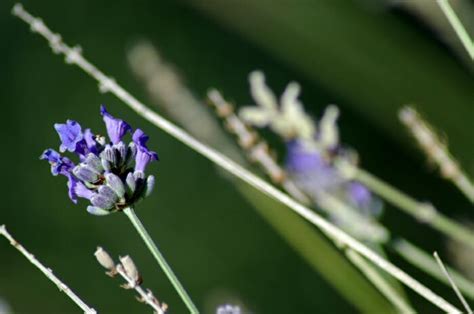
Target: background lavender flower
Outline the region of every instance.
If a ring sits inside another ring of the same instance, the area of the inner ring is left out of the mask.
[[[216,310],[216,314],[240,314],[241,312],[241,310],[239,306],[237,306],[229,304],[224,304],[226,305],[220,305]]]
[[[155,181],[153,176],[146,176],[144,172],[147,165],[151,162],[158,159],[158,155],[154,152],[149,150],[146,144],[148,137],[142,130],[138,129],[134,133],[133,142],[126,144],[122,141],[125,135],[133,130],[125,121],[116,118],[109,114],[104,106],[101,106],[101,114],[105,123],[110,143],[105,142],[105,138],[93,134],[91,130],[87,129],[83,132],[79,123],[70,119],[64,124],[55,124],[55,128],[61,141],[60,152],[74,152],[80,160],[76,166],[71,160],[52,149],[47,149],[40,158],[48,161],[51,165],[52,175],[62,174],[68,178],[68,193],[71,200],[76,204],[79,197],[89,200],[91,204],[87,209],[89,213],[97,215],[106,215],[133,205],[151,193]]]
[[[361,239],[373,241],[384,241],[386,237],[386,233],[375,231],[378,229],[372,226],[370,222],[380,215],[382,208],[382,202],[377,198],[363,185],[357,182],[349,181],[342,177],[332,166],[330,157],[326,157],[321,154],[319,150],[311,148],[297,140],[293,140],[287,144],[287,149],[286,168],[292,180],[297,186],[317,203],[328,194],[333,195],[350,204],[358,211],[356,213],[344,211],[332,211],[326,213],[331,220],[355,236]]]

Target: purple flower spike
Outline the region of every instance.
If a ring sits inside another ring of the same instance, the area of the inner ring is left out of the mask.
[[[51,165],[51,171],[54,176],[56,176],[59,174],[63,175],[68,176],[74,167],[74,163],[66,157],[61,156],[58,152],[52,149],[46,149],[40,157],[41,160],[47,160]]]
[[[143,172],[148,164],[153,161],[158,160],[158,156],[156,152],[150,151],[146,145],[147,140],[148,142],[148,137],[141,129],[137,129],[133,135],[133,140],[137,147],[137,151],[135,159],[136,164],[135,165],[135,171],[139,171]]]
[[[132,132],[132,127],[124,121],[116,118],[109,114],[103,104],[100,109],[104,121],[106,125],[107,132],[110,139],[113,144],[116,144],[120,142],[127,132]]]
[[[66,124],[55,124],[54,126],[61,140],[60,151],[63,152],[67,151],[74,152],[76,151],[76,146],[83,138],[81,127],[76,121],[71,120],[67,120]]]

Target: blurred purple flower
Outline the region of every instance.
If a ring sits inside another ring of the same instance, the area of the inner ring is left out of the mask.
[[[331,212],[327,213],[332,221],[357,236],[368,238],[373,238],[369,233],[376,229],[370,228],[370,221],[381,213],[382,206],[380,201],[372,195],[370,191],[363,185],[357,182],[347,180],[341,176],[337,170],[332,166],[331,161],[324,158],[317,149],[308,148],[298,141],[293,141],[287,144],[287,150],[286,169],[291,179],[300,189],[317,203],[321,200],[325,193],[332,195],[349,204],[358,211],[354,213],[347,213],[343,211]],[[354,217],[358,217],[357,222],[365,225],[354,226]]]
[[[335,189],[338,189],[344,181],[332,167],[328,161],[324,159],[318,151],[306,147],[300,142],[295,140],[288,143],[287,148],[287,152],[286,167],[293,180],[310,196],[317,198],[317,194],[321,191],[329,192]]]
[[[348,192],[350,197],[353,201],[358,207],[367,207],[369,206],[372,199],[372,196],[369,190],[365,186],[358,182],[350,182],[348,188]]]

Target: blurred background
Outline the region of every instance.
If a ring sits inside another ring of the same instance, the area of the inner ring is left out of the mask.
[[[263,70],[270,85],[278,95],[289,81],[298,81],[302,86],[302,99],[308,112],[318,117],[327,104],[335,102],[341,109],[341,133],[343,141],[358,150],[363,167],[421,200],[431,200],[445,215],[458,219],[473,219],[472,207],[452,185],[442,180],[427,162],[397,118],[397,111],[404,104],[412,104],[447,137],[451,150],[469,174],[474,175],[474,78],[472,65],[434,1],[345,0],[291,1],[250,0],[120,1],[25,1],[23,6],[34,15],[41,17],[52,30],[61,33],[68,44],[81,44],[87,58],[145,103],[150,99],[142,82],[135,77],[127,61],[127,51],[139,40],[146,40],[156,47],[198,99],[204,99],[209,87],[216,87],[237,104],[251,104],[247,75],[254,69]],[[93,256],[96,246],[101,245],[114,256],[130,254],[142,273],[145,285],[170,306],[170,313],[186,313],[184,306],[124,216],[119,214],[102,217],[91,216],[85,210],[85,202],[74,205],[68,200],[64,177],[51,177],[48,163],[37,159],[44,149],[60,145],[52,124],[71,118],[98,132],[105,131],[99,112],[99,104],[107,104],[109,111],[150,134],[150,147],[159,152],[161,161],[149,169],[157,178],[156,191],[136,209],[198,307],[211,314],[217,305],[225,303],[239,304],[246,313],[348,313],[358,311],[281,236],[247,198],[207,160],[156,128],[109,94],[100,94],[94,81],[53,54],[43,39],[31,33],[26,25],[9,14],[14,1],[0,2],[0,26],[2,36],[0,88],[3,179],[1,183],[0,224],[5,224],[13,235],[91,305],[102,313],[144,313],[150,310],[134,300],[131,292],[118,288],[120,281],[107,278]],[[0,299],[16,313],[78,313],[77,308],[4,240],[0,239]],[[451,264],[455,263],[442,236],[386,204],[382,220],[393,233],[407,238],[430,252],[437,250]],[[450,301],[457,302],[450,290],[388,252],[391,260]],[[471,34],[474,24],[473,0],[452,1]],[[436,309],[417,296],[407,291],[413,305],[422,313],[437,313]],[[264,202],[268,202],[265,196],[254,194]]]

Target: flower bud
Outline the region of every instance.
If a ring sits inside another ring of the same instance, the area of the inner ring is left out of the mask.
[[[155,183],[155,177],[153,175],[149,175],[151,176],[148,176],[146,183],[145,193],[145,197],[148,197],[151,193],[153,190]]]
[[[87,208],[87,212],[93,215],[98,216],[102,216],[109,215],[111,212],[95,206],[88,206]]]
[[[115,194],[120,198],[122,198],[124,196],[125,192],[125,188],[121,179],[116,175],[112,173],[109,173],[105,175],[108,186],[115,192]]]
[[[95,171],[95,172],[100,173],[103,169],[103,167],[101,163],[101,159],[99,157],[92,153],[89,153],[86,157],[84,161],[84,162],[87,166]]]
[[[128,255],[124,257],[119,257],[121,263],[127,276],[137,284],[139,284],[141,280],[140,275],[132,259]]]
[[[73,168],[73,174],[78,178],[83,181],[87,182],[92,183],[96,182],[99,178],[99,173],[93,169],[86,165],[82,164],[81,164]]]
[[[94,254],[97,260],[102,266],[110,271],[115,269],[115,264],[113,260],[107,252],[101,247],[97,247],[97,249]]]
[[[127,190],[127,194],[130,198],[133,195],[136,189],[136,181],[134,176],[132,172],[129,172],[126,178]]]
[[[117,156],[115,151],[110,145],[106,145],[105,149],[104,149],[100,155],[101,158],[106,160],[107,161],[113,166],[117,164]]]

